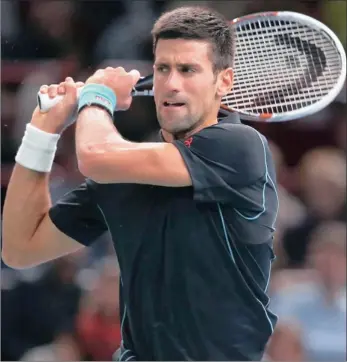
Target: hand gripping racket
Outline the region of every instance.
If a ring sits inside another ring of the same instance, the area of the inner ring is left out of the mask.
[[[236,42],[234,71],[235,75],[234,84],[231,92],[222,99],[221,109],[239,113],[242,120],[275,122],[292,120],[304,117],[317,112],[330,104],[340,92],[346,80],[346,56],[343,46],[335,34],[326,26],[320,22],[308,16],[293,12],[280,12],[257,13],[234,19],[231,24],[235,31]],[[153,76],[151,75],[140,79],[132,93],[133,96],[152,96]],[[45,95],[38,93],[38,100],[39,108],[43,111],[47,111],[61,100],[62,96],[58,96],[52,99]]]

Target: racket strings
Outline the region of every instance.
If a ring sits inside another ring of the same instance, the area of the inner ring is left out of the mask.
[[[232,92],[224,98],[222,103],[232,108],[236,108],[251,113],[282,113],[307,106],[319,100],[330,91],[337,81],[341,72],[342,63],[338,60],[338,52],[327,38],[322,34],[303,25],[288,21],[266,19],[240,26],[237,30],[237,44],[235,60],[235,80]]]

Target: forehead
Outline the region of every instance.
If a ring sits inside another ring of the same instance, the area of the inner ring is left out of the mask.
[[[159,39],[157,43],[155,54],[155,62],[176,63],[210,63],[210,45],[208,41],[200,40],[172,39]]]

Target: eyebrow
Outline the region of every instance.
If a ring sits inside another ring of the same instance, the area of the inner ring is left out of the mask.
[[[202,68],[202,66],[198,63],[191,62],[189,63],[175,63],[174,66],[177,67],[191,67]],[[165,65],[166,66],[173,66],[169,63],[171,62],[159,61],[154,63],[155,66]]]

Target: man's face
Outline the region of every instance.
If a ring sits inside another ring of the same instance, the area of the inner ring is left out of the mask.
[[[162,129],[172,134],[183,133],[191,130],[197,125],[201,124],[206,121],[211,121],[216,119],[220,103],[221,82],[224,81],[221,73],[216,76],[213,71],[213,65],[209,57],[210,49],[209,43],[204,41],[179,39],[159,39],[157,45],[155,54],[154,75],[154,97],[156,105],[157,115],[159,123]]]

